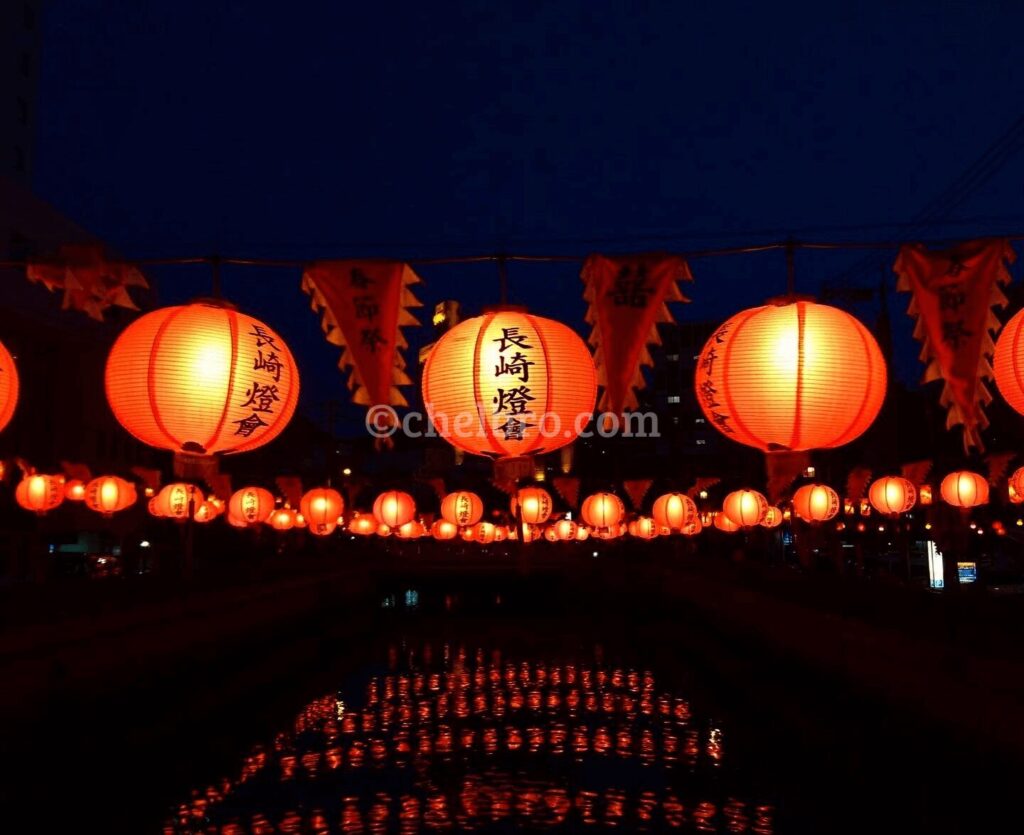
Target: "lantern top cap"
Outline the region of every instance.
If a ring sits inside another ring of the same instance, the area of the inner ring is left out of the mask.
[[[186,305],[198,305],[233,310],[238,310],[237,306],[231,302],[222,298],[206,297],[198,297],[189,301]]]
[[[528,308],[523,305],[501,304],[496,304],[483,307],[482,314],[498,313],[503,312],[528,313]]]
[[[765,306],[774,306],[779,307],[791,305],[801,301],[808,302],[817,303],[817,299],[813,295],[790,293],[768,298],[765,303]]]

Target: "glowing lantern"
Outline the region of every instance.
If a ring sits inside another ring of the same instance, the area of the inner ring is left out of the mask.
[[[394,532],[397,537],[403,539],[418,539],[426,533],[423,525],[416,520],[412,520],[399,526]]]
[[[274,510],[275,500],[270,491],[263,488],[252,486],[247,486],[233,493],[228,504],[228,518],[231,523],[239,523],[239,527],[263,523],[267,521]]]
[[[476,524],[482,517],[484,509],[482,500],[476,494],[466,491],[456,491],[445,496],[441,503],[441,515],[447,521],[460,527],[466,527]]]
[[[434,539],[441,541],[445,541],[453,539],[458,535],[459,528],[456,524],[446,519],[441,519],[434,522],[431,528],[431,533]]]
[[[196,522],[204,524],[210,522],[219,515],[216,506],[208,500],[204,500],[197,506],[193,517]]]
[[[495,526],[488,522],[479,522],[474,528],[474,540],[482,544],[489,544],[494,541],[495,535]]]
[[[652,512],[653,517],[658,524],[673,530],[679,531],[696,519],[698,511],[695,503],[689,496],[679,493],[668,493],[655,500]]]
[[[123,479],[113,476],[104,476],[92,480],[86,487],[84,502],[90,509],[105,515],[111,515],[132,505],[137,499],[136,489],[133,484]]]
[[[378,524],[372,514],[356,513],[350,520],[348,527],[350,533],[363,536],[368,536],[374,534],[377,530]]]
[[[344,502],[341,495],[338,491],[328,488],[315,488],[305,493],[301,500],[300,507],[300,512],[305,519],[311,533],[320,536],[331,535],[337,526],[339,517],[344,509]]]
[[[396,528],[412,520],[416,513],[415,503],[411,495],[404,492],[392,490],[380,494],[374,504],[373,513],[377,521],[391,528]]]
[[[773,506],[769,506],[760,524],[764,527],[771,529],[778,527],[783,522],[783,512],[777,507]]]
[[[576,541],[581,542],[586,541],[590,536],[590,530],[584,525],[578,525],[576,532]]]
[[[296,518],[296,512],[292,509],[287,507],[283,507],[275,510],[271,515],[269,521],[270,526],[275,530],[283,532],[291,529],[295,526]]]
[[[524,523],[532,525],[540,525],[548,520],[552,511],[552,500],[547,491],[542,488],[534,487],[526,487],[520,489],[511,501],[511,512],[513,516],[517,516],[517,506],[521,508],[521,518]]]
[[[652,539],[658,536],[658,526],[654,519],[647,517],[640,517],[632,521],[629,526],[629,534],[637,538],[646,539]]]
[[[740,530],[741,526],[732,521],[724,512],[718,512],[714,514],[713,524],[715,528],[726,533],[734,533]]]
[[[818,522],[830,520],[838,514],[841,503],[836,491],[824,484],[808,484],[798,489],[795,493],[792,500],[794,513],[806,522]]]
[[[694,536],[700,534],[703,530],[704,526],[699,517],[699,516],[691,522],[683,526],[681,533],[685,536]]]
[[[467,542],[472,542],[475,538],[475,529],[471,527],[460,529],[460,535],[463,540]]]
[[[764,518],[768,508],[768,502],[762,494],[756,491],[743,489],[728,494],[723,504],[723,513],[731,522],[740,527],[752,527],[759,524]]]
[[[201,455],[244,452],[272,441],[290,421],[299,395],[299,377],[294,361],[282,338],[264,324],[225,305],[197,303],[160,309],[141,316],[126,328],[112,347],[106,366],[106,393],[115,416],[127,431],[146,444],[174,451]]]
[[[730,439],[766,451],[829,448],[849,443],[863,433],[876,417],[885,396],[887,375],[883,356],[874,338],[858,320],[837,308],[799,299],[745,310],[725,322],[706,343],[698,360],[695,383],[697,398],[709,422]]]
[[[587,424],[580,416],[593,414],[597,391],[596,373],[590,352],[580,336],[563,324],[529,314],[520,309],[504,309],[464,321],[443,335],[432,349],[424,367],[422,387],[423,400],[434,427],[449,443],[470,453],[502,457],[519,456],[548,452],[571,443]]]
[[[163,515],[160,508],[158,497],[154,496],[147,501],[147,509],[150,514],[155,517],[160,517]]]
[[[918,501],[921,506],[930,506],[933,502],[933,490],[931,484],[922,484],[918,491]]]
[[[887,515],[898,515],[910,510],[915,505],[917,492],[913,484],[907,479],[900,477],[883,477],[873,482],[869,489],[869,500],[871,505],[877,512]]]
[[[570,541],[576,539],[578,531],[578,525],[574,521],[567,519],[561,519],[554,526],[558,539],[565,541]]]
[[[616,495],[609,493],[597,493],[588,497],[583,503],[581,510],[581,515],[584,520],[591,528],[606,529],[618,525],[625,512],[623,503]]]
[[[234,527],[239,528],[244,528],[248,526],[246,522],[242,519],[234,516],[229,512],[226,517],[228,524]]]
[[[65,487],[65,499],[72,501],[85,501],[85,485],[81,480],[73,479],[66,482]]]
[[[23,508],[35,512],[40,515],[44,514],[60,505],[64,499],[64,480],[62,476],[40,475],[28,475],[18,485],[15,491],[16,502]]]
[[[946,476],[941,483],[940,492],[944,501],[955,507],[968,508],[986,504],[989,498],[989,486],[987,482],[981,475],[968,471],[955,471]]]
[[[189,518],[190,511],[193,515],[204,499],[202,492],[193,485],[184,483],[175,483],[164,486],[154,499],[154,505],[158,511],[156,515],[177,520],[183,520]]]
[[[17,403],[19,390],[19,379],[16,367],[12,356],[4,345],[0,342],[0,432],[4,429],[11,419]]]
[[[494,542],[497,543],[505,541],[508,537],[508,528],[504,525],[495,525]]]
[[[1024,414],[1024,309],[1015,314],[1004,326],[996,342],[993,357],[993,366],[995,381],[999,392],[1010,406],[1019,413]],[[2,419],[0,419],[0,428],[2,428]]]
[[[521,539],[524,543],[531,543],[537,541],[543,536],[543,532],[540,526],[536,525],[529,524],[521,526],[523,527]],[[517,532],[514,536],[510,536],[510,538],[515,539],[519,538],[519,534]]]
[[[392,531],[391,527],[385,524],[381,523],[377,526],[376,534],[381,537],[386,537],[391,535]]]
[[[1024,467],[1016,470],[1011,476],[1009,480],[1009,487],[1010,499],[1012,503],[1017,504],[1024,502]]]

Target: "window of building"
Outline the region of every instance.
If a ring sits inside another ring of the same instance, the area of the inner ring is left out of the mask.
[[[679,361],[680,357],[681,356],[677,353],[666,354],[666,359],[671,362],[675,362]]]
[[[706,423],[706,419],[702,417],[699,417],[695,419],[695,423],[699,424],[703,424]]]
[[[696,442],[697,445],[706,445],[707,441],[704,439],[697,439]]]
[[[681,401],[681,397],[678,395],[669,395],[666,401],[670,404],[679,404]]]

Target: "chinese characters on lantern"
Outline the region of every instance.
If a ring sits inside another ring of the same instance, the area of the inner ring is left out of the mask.
[[[255,355],[251,385],[245,390],[243,402],[239,403],[239,407],[250,411],[249,416],[233,421],[237,427],[235,434],[244,437],[248,437],[261,427],[269,425],[263,417],[274,414],[281,399],[279,384],[283,366],[275,336],[267,331],[262,325],[253,324],[252,329],[246,335],[254,339]]]
[[[530,367],[536,363],[529,352],[535,347],[527,341],[529,336],[520,333],[520,327],[504,327],[502,336],[492,340],[498,344],[499,357],[495,369],[495,377],[501,378],[507,387],[498,387],[493,400],[495,407],[493,414],[504,417],[504,423],[496,428],[502,432],[505,440],[523,440],[525,431],[536,425],[526,421],[534,414],[530,405],[536,398],[532,393],[529,385]]]
[[[719,397],[719,391],[713,380],[714,365],[719,359],[718,349],[725,341],[732,324],[731,319],[717,329],[707,344],[698,362],[696,393],[716,427],[725,434],[734,434],[734,429],[730,424],[731,416],[724,411],[725,406]]]

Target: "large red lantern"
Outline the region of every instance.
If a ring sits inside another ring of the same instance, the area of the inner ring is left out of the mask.
[[[115,476],[102,476],[91,481],[86,485],[84,501],[87,507],[105,515],[111,515],[132,505],[137,499],[136,489],[134,484]]]
[[[62,476],[40,475],[27,475],[18,485],[15,491],[15,499],[22,508],[35,512],[41,516],[58,506],[64,501],[64,480]]]
[[[483,503],[479,496],[474,493],[466,491],[458,491],[446,495],[441,503],[441,514],[444,519],[460,527],[466,527],[476,524],[482,517],[484,509]]]
[[[940,489],[943,500],[954,507],[969,508],[988,503],[989,497],[989,486],[986,480],[979,474],[968,471],[956,471],[947,475],[942,481]]]
[[[228,520],[242,527],[266,522],[273,512],[275,505],[275,500],[270,491],[263,488],[252,486],[248,486],[235,491],[228,502]]]
[[[4,429],[11,419],[17,403],[19,390],[19,378],[13,357],[2,343],[0,343],[0,432]]]
[[[727,495],[723,504],[723,513],[731,522],[740,527],[752,527],[762,522],[768,510],[768,503],[766,498],[758,491],[742,489],[731,493]]]
[[[869,489],[868,497],[871,504],[877,512],[886,515],[898,515],[910,510],[916,502],[917,491],[913,484],[907,479],[902,477],[882,477],[873,482]]]
[[[835,490],[825,484],[810,484],[800,487],[795,493],[792,500],[794,513],[806,522],[818,522],[830,520],[836,516],[841,506],[841,502]]]
[[[679,493],[668,493],[655,500],[652,511],[653,517],[659,526],[666,527],[675,531],[680,531],[687,525],[692,523],[698,516],[697,507],[693,500],[685,494]]]
[[[314,535],[325,536],[334,532],[344,508],[344,502],[339,492],[329,488],[316,488],[307,492],[301,499],[300,508],[301,515],[305,518],[309,531]]]
[[[996,384],[1000,393],[1010,406],[1019,413],[1024,414],[1024,310],[1020,310],[1004,326],[996,342],[993,357],[993,367]]]
[[[548,520],[552,511],[552,498],[545,489],[537,487],[526,487],[519,489],[511,501],[510,509],[513,516],[518,518],[519,514],[523,523],[533,525],[540,525]]]
[[[705,345],[698,359],[695,383],[697,399],[709,423],[732,440],[767,451],[800,450],[837,447],[854,440],[866,430],[877,416],[885,395],[887,375],[884,359],[874,337],[858,320],[837,308],[800,299],[744,310],[719,327]]]
[[[106,395],[116,418],[137,439],[155,447],[199,455],[244,452],[268,443],[285,428],[294,411],[299,391],[299,376],[293,359],[282,338],[263,323],[226,305],[198,303],[165,308],[143,315],[127,327],[112,347],[106,366]]]
[[[392,490],[380,494],[374,504],[373,513],[377,521],[391,528],[397,528],[413,519],[416,511],[415,502],[410,494],[400,491]]]
[[[561,323],[528,314],[523,309],[503,309],[464,321],[445,334],[432,349],[424,367],[422,389],[424,403],[437,432],[451,444],[473,454],[509,457],[548,452],[568,444],[584,429],[594,409],[597,391],[596,373],[590,352],[579,335]]]
[[[596,493],[585,499],[581,508],[581,516],[590,527],[596,529],[609,529],[619,524],[625,512],[624,505],[619,497],[611,493]]]
[[[1017,504],[1024,503],[1024,466],[1016,470],[1011,476],[1009,480],[1010,499],[1012,503]]]

